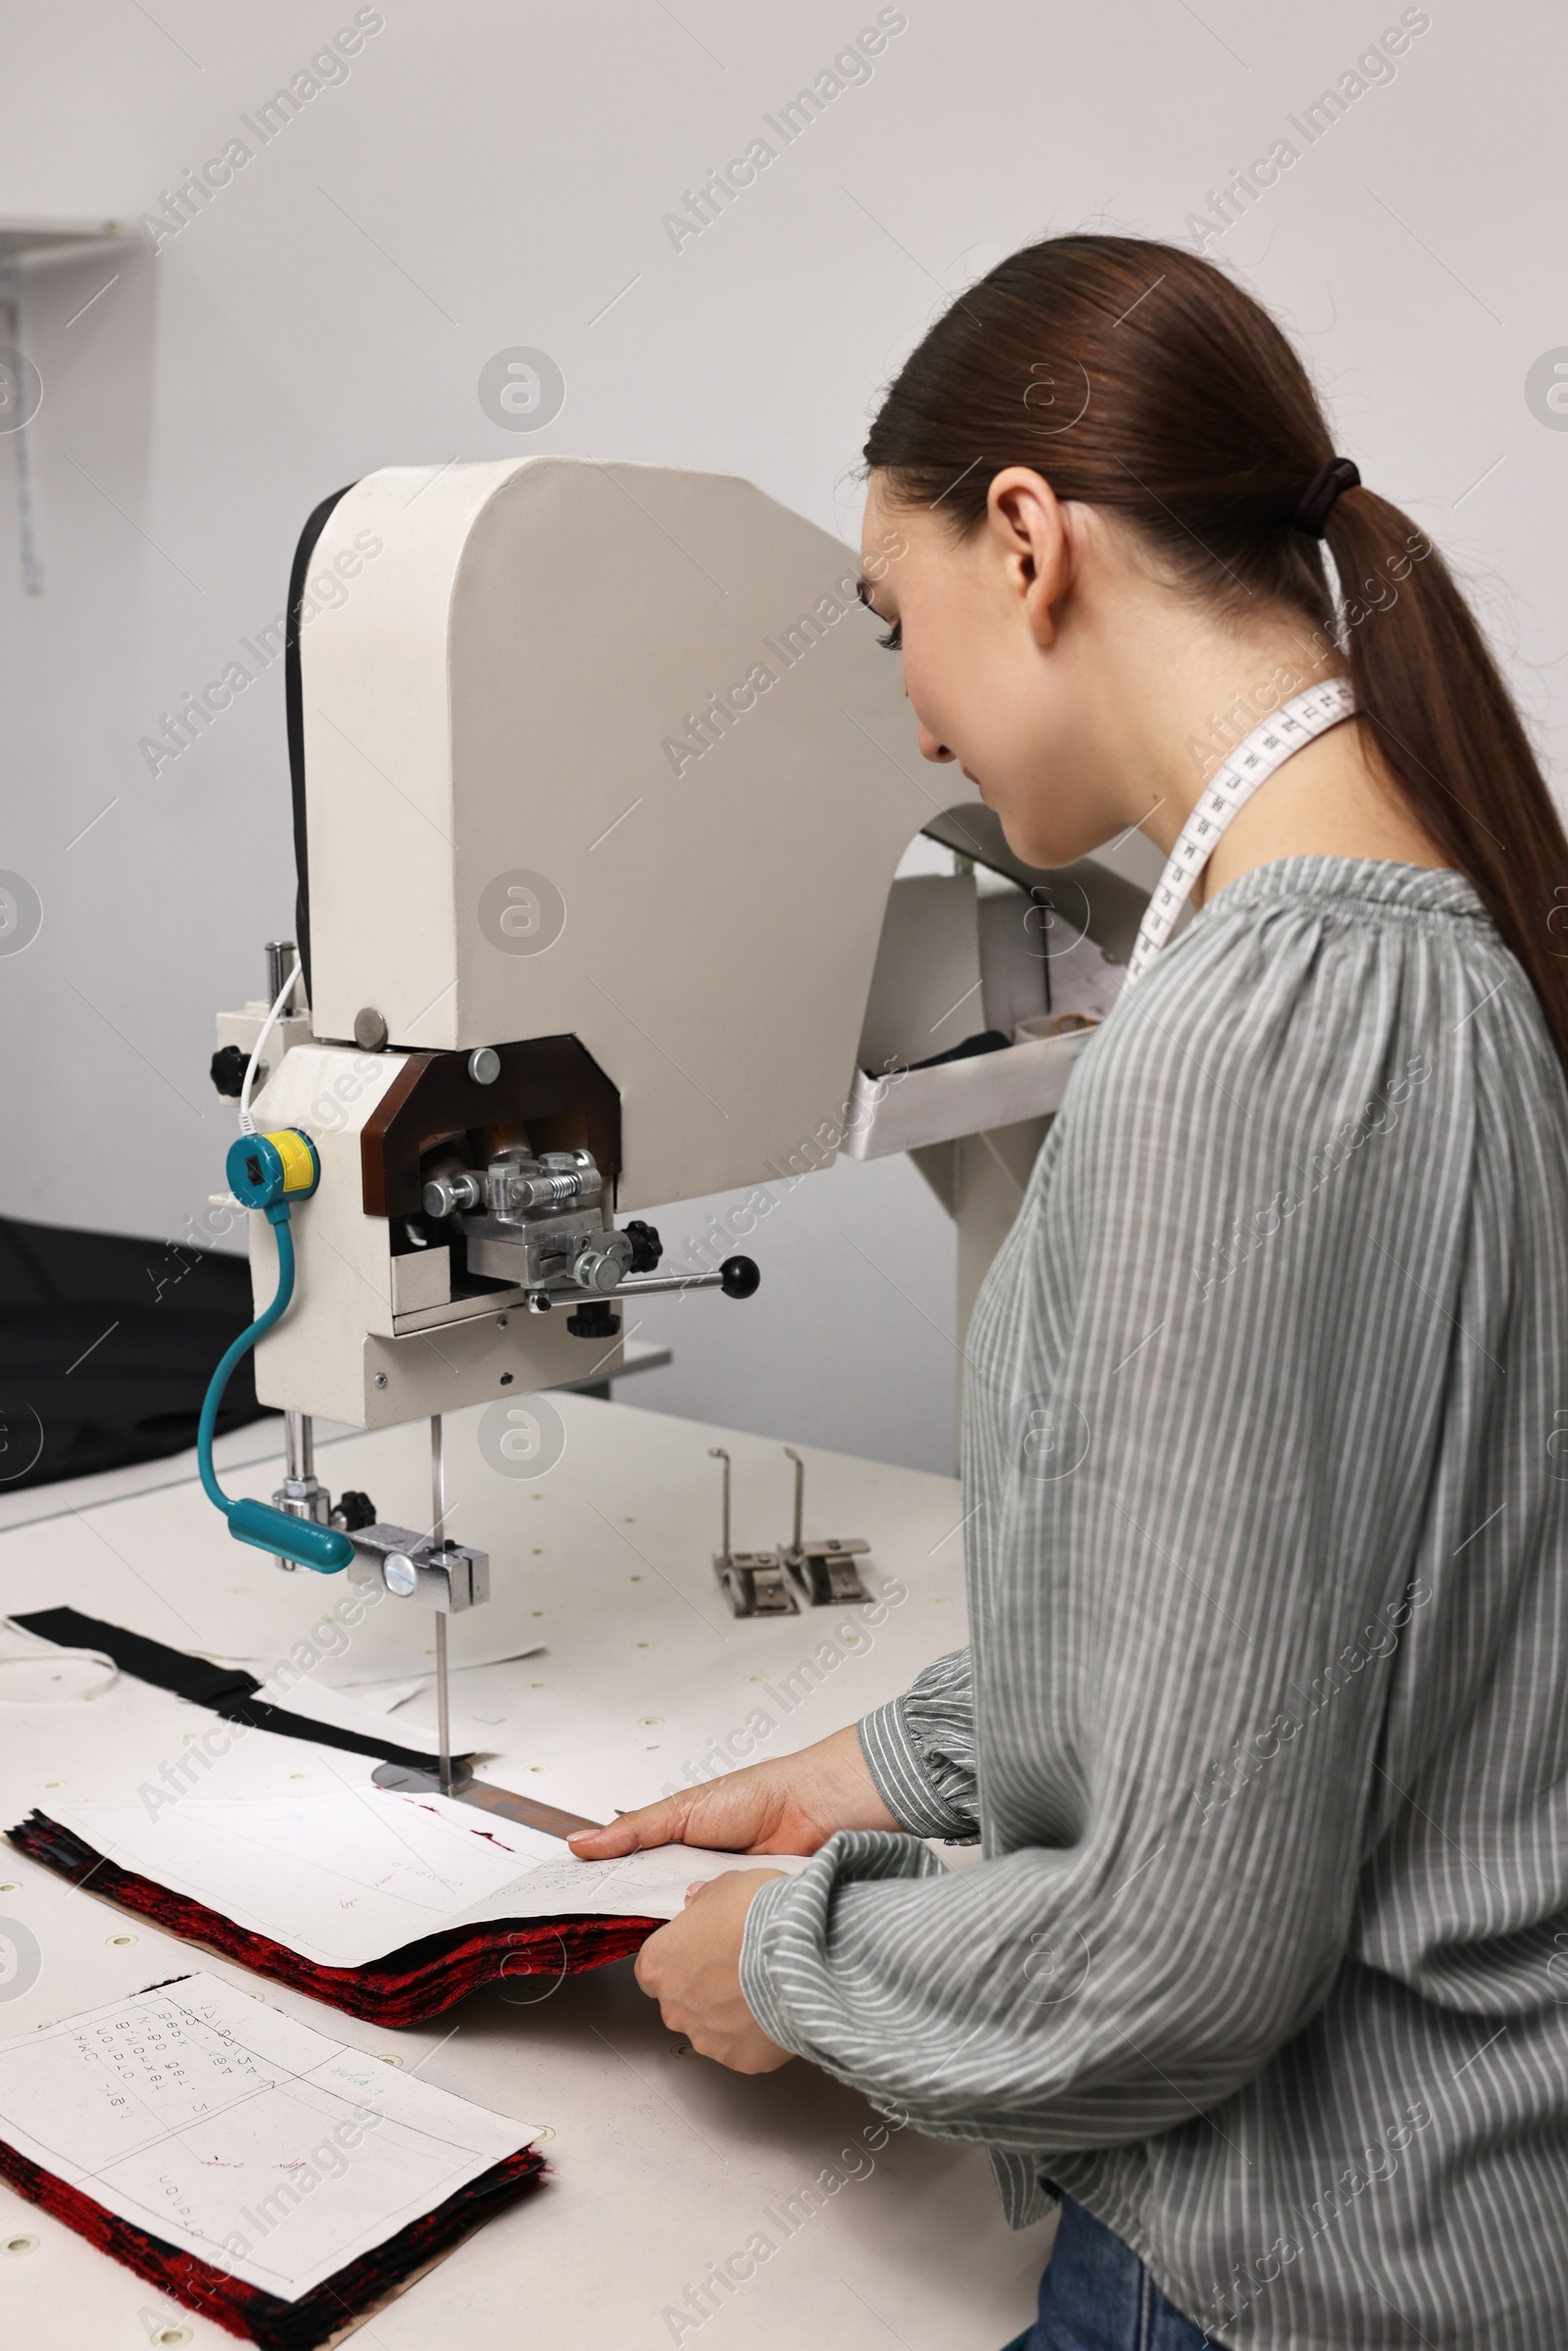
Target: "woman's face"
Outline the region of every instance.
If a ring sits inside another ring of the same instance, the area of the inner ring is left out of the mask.
[[[862,588],[871,610],[889,622],[902,656],[905,690],[917,717],[920,753],[929,760],[957,763],[999,816],[1013,852],[1030,864],[1054,867],[1089,852],[1120,829],[1112,777],[1103,770],[1104,684],[1093,621],[1098,577],[1122,558],[1089,509],[1060,507],[1040,476],[1009,468],[985,519],[966,538],[954,533],[938,509],[900,507],[874,473],[862,530]]]

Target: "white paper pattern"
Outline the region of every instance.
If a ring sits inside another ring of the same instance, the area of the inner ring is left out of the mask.
[[[49,1800],[50,1815],[121,1867],[184,1895],[323,1966],[363,1966],[422,1937],[465,1924],[564,1914],[672,1917],[683,1907],[687,1886],[733,1868],[801,1869],[799,1857],[716,1854],[677,1845],[658,1848],[615,1862],[581,1862],[556,1837],[449,1799],[364,1787],[300,1796],[172,1800],[151,1819],[142,1800]]]
[[[521,2125],[347,2048],[206,1972],[0,2043],[0,2138],[120,2217],[282,2299],[293,2301],[538,2136],[539,2125]]]

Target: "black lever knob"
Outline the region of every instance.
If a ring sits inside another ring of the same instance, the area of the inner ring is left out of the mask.
[[[226,1099],[236,1099],[241,1093],[249,1056],[237,1046],[231,1044],[220,1049],[213,1054],[210,1065],[211,1078],[219,1094]]]
[[[634,1274],[650,1273],[656,1269],[663,1252],[662,1241],[656,1228],[644,1220],[633,1219],[621,1228],[632,1243],[630,1269]]]
[[[734,1298],[748,1298],[760,1288],[760,1272],[755,1261],[743,1255],[735,1255],[724,1260],[719,1268],[720,1286],[725,1296]]]

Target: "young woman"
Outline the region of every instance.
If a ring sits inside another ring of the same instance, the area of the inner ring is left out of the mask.
[[[800,1876],[726,1875],[643,1948],[638,1977],[695,2047],[746,2072],[805,2056],[931,2133],[987,2145],[1014,2223],[1062,2202],[1030,2351],[1181,2351],[1206,2341],[1269,2351],[1544,2351],[1568,2333],[1568,846],[1505,686],[1440,555],[1335,449],[1302,367],[1268,317],[1212,265],[1152,242],[1077,235],[1021,251],[957,299],[904,367],[870,432],[867,544],[895,523],[908,551],[865,594],[890,626],[928,759],[961,760],[1023,859],[1057,866],[1139,824],[1171,857],[1117,1008],[1084,1053],[967,1334],[964,1484],[972,1641],[854,1730],[579,1837],[585,1856],[663,1841],[816,1857]],[[922,1838],[982,1842],[979,1865],[945,1873]],[[1185,890],[1197,914],[1165,942]]]

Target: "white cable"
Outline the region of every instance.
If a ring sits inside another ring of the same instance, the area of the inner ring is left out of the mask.
[[[256,1122],[250,1110],[250,1098],[263,1049],[300,976],[297,965],[289,973],[263,1025],[249,1058],[241,1091],[239,1110],[239,1126],[241,1134],[249,1135],[256,1132]]]
[[[50,1706],[97,1696],[117,1680],[119,1669],[114,1660],[102,1652],[83,1648],[57,1647],[51,1644],[20,1653],[0,1653],[0,1703]],[[9,1685],[9,1668],[41,1668],[42,1694],[24,1687],[21,1691]],[[60,1669],[72,1662],[88,1662],[102,1669],[100,1679],[90,1685],[71,1683]],[[55,1685],[65,1682],[64,1694]]]

